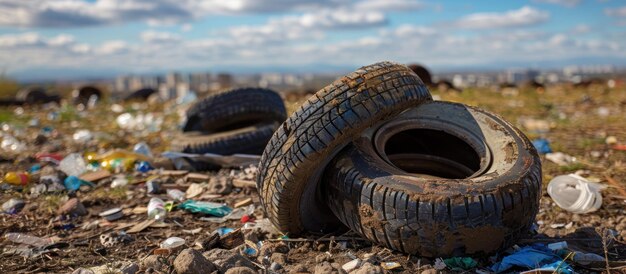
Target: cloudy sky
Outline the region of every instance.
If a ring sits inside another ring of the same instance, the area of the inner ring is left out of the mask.
[[[0,71],[19,78],[46,78],[107,77],[122,73],[151,73],[175,70],[186,71],[227,71],[243,73],[271,71],[318,72],[350,70],[359,66],[382,60],[391,60],[404,63],[420,62],[437,71],[518,67],[557,67],[570,64],[603,64],[626,65],[626,2],[621,0],[539,0],[479,1],[389,0],[328,0],[308,1],[286,0],[0,0]]]

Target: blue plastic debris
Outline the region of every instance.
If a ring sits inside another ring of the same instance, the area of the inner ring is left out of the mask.
[[[217,229],[216,230],[219,235],[219,236],[223,236],[233,231],[234,231],[234,229],[226,227],[220,227]]]
[[[91,183],[83,180],[75,176],[68,176],[64,181],[64,185],[67,190],[71,192],[79,189],[81,185],[85,185],[93,187],[95,186]]]
[[[506,271],[515,266],[531,269],[548,264],[561,261],[562,259],[544,246],[539,246],[528,246],[521,248],[514,253],[505,257],[499,262],[495,264],[491,267],[491,270],[497,273],[501,273]]]
[[[136,166],[136,171],[138,171],[144,173],[149,171],[153,169],[149,162],[145,161],[140,161]]]
[[[553,152],[550,146],[550,144],[548,140],[541,138],[540,138],[532,141],[532,143],[536,149],[537,149],[538,153],[543,154],[551,153]]]

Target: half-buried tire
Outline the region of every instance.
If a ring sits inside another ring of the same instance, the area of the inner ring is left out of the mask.
[[[285,122],[286,116],[286,110],[282,99],[279,94],[272,90],[260,88],[238,88],[217,93],[200,100],[187,111],[187,120],[183,128],[184,132],[193,131],[200,131],[206,133],[212,133],[230,130],[255,125],[261,123]]]
[[[312,96],[292,115],[276,131],[262,155],[257,176],[257,188],[268,217],[277,228],[292,235],[304,232],[323,233],[343,227],[329,209],[318,187],[323,170],[331,159],[365,129],[396,115],[406,109],[432,99],[427,88],[415,74],[405,66],[389,62],[382,62],[363,67],[352,73],[337,80]]]
[[[207,135],[203,135],[199,132],[192,132],[184,133],[174,138],[171,144],[171,150],[181,152],[197,154],[213,153],[222,155],[243,154],[252,154],[257,155],[261,154],[278,126],[278,123],[258,125]]]
[[[341,151],[325,171],[323,190],[327,196],[329,207],[344,225],[372,241],[396,250],[428,257],[455,256],[466,254],[487,254],[510,246],[531,227],[537,213],[541,194],[541,165],[535,148],[521,132],[498,116],[482,110],[459,104],[433,101],[425,103],[404,113],[380,126],[371,128],[364,132],[348,147]]]

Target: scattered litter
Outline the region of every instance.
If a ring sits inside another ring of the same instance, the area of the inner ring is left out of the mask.
[[[550,144],[548,140],[540,138],[540,139],[533,140],[532,142],[535,148],[537,149],[538,153],[543,154],[551,153],[553,152],[550,146]]]
[[[452,258],[444,259],[443,261],[447,267],[454,271],[459,271],[470,270],[476,267],[478,264],[473,258],[469,257],[454,257]]]
[[[3,212],[10,214],[16,214],[20,212],[25,205],[25,201],[21,199],[13,198],[12,198],[2,204],[2,208]]]
[[[162,242],[160,245],[161,248],[165,248],[172,249],[179,247],[185,244],[185,240],[181,238],[177,237],[170,237]]]
[[[545,158],[550,161],[560,166],[565,166],[570,164],[576,162],[576,158],[561,152],[555,152],[553,153],[549,153],[545,154]]]
[[[507,271],[514,266],[521,267],[529,269],[533,269],[537,266],[543,265],[555,262],[562,259],[551,251],[551,250],[544,247],[533,247],[527,246],[523,247],[512,254],[504,257],[500,262],[498,262],[491,267],[491,270],[497,273],[501,273]]]
[[[161,221],[164,219],[167,213],[165,209],[165,204],[162,199],[156,198],[151,198],[148,205],[147,210],[148,215],[150,219]]]
[[[587,213],[595,211],[601,207],[602,203],[602,196],[600,191],[606,188],[606,186],[591,182],[582,177],[575,174],[570,174],[568,175],[563,175],[553,178],[548,185],[547,190],[548,193],[555,203],[560,207],[568,211],[575,213]]]
[[[554,251],[565,249],[569,248],[568,247],[568,245],[566,241],[560,241],[562,242],[551,243],[547,245],[548,248]]]
[[[185,192],[180,191],[182,190],[174,189],[167,189],[166,192],[169,198],[170,198],[178,202],[181,202],[185,200]]]
[[[232,209],[226,205],[217,203],[201,201],[188,200],[178,205],[179,208],[186,210],[193,213],[201,213],[210,215],[218,217],[222,217],[227,215],[232,212]]]
[[[353,260],[348,262],[343,265],[342,264],[342,268],[345,272],[349,272],[358,268],[361,266],[362,262],[360,259],[357,258]]]
[[[105,211],[99,214],[100,217],[104,217],[106,220],[110,221],[114,221],[123,217],[123,213],[121,208],[114,208]]]

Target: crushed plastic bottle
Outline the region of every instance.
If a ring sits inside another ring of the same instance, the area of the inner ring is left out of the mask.
[[[9,172],[5,174],[4,178],[4,182],[14,185],[19,186],[24,186],[28,184],[30,180],[30,176],[28,173],[22,172]]]
[[[148,205],[147,210],[148,215],[150,219],[154,219],[158,221],[161,221],[165,219],[167,212],[165,209],[165,204],[162,199],[156,198],[151,198]]]
[[[139,154],[144,155],[152,159],[153,155],[149,146],[149,145],[144,142],[140,142],[134,145],[133,152]]]
[[[165,248],[172,249],[181,246],[185,244],[185,240],[181,238],[177,237],[171,237],[165,240],[160,244],[160,248]]]
[[[5,237],[8,241],[19,244],[24,244],[33,246],[38,247],[42,247],[53,243],[50,239],[46,239],[34,236],[24,234],[20,233],[7,233],[6,232]]]
[[[174,200],[180,202],[184,201],[185,199],[185,192],[180,191],[182,190],[174,189],[167,189],[166,192],[168,196],[169,197]]]
[[[10,135],[6,134],[3,137],[2,141],[0,144],[0,148],[5,151],[10,152],[18,153],[23,151],[26,149],[26,145],[18,140],[14,137]]]
[[[59,169],[69,176],[79,176],[84,173],[85,173],[87,169],[86,164],[83,158],[80,154],[76,153],[72,153],[67,155],[64,159],[60,161],[59,165]]]
[[[567,175],[563,175],[553,178],[548,185],[547,190],[548,193],[555,203],[560,207],[570,212],[579,214],[593,212],[600,208],[602,204],[602,197],[600,190],[606,189],[606,186],[591,182],[580,176],[575,174],[571,174]]]
[[[89,141],[93,138],[93,133],[92,135],[91,131],[83,129],[84,130],[79,130],[74,133],[73,136],[73,140],[78,143],[85,143]]]
[[[21,199],[13,198],[2,204],[2,208],[3,212],[10,214],[15,214],[20,212],[21,210],[25,205],[25,201]]]

